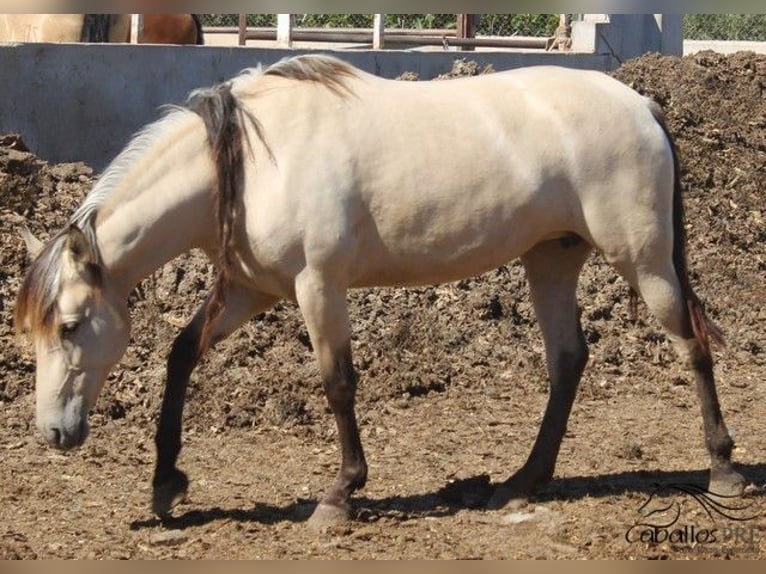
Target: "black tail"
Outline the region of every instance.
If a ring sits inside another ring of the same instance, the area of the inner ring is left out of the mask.
[[[84,17],[80,41],[86,43],[104,43],[109,42],[109,36],[112,18],[112,14],[85,14]]]
[[[201,20],[200,21],[199,15],[195,14],[191,14],[195,25],[196,31],[196,45],[204,45],[204,37]]]
[[[652,101],[651,110],[653,115],[665,134],[671,149],[674,167],[673,220],[674,239],[673,248],[673,261],[686,304],[686,317],[683,336],[687,338],[696,338],[705,354],[709,356],[711,342],[721,346],[725,346],[725,341],[722,331],[706,314],[702,303],[693,290],[689,280],[686,253],[686,242],[684,210],[680,172],[680,167],[676,146],[667,126],[662,109],[658,104]]]

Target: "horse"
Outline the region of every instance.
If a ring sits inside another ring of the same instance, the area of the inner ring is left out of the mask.
[[[212,88],[193,92],[185,106],[175,108],[143,129],[111,163],[67,224],[44,245],[28,236],[28,250],[37,254],[20,287],[15,310],[16,327],[32,341],[36,355],[36,419],[38,429],[54,449],[73,449],[88,437],[88,415],[110,371],[127,349],[130,333],[127,297],[136,284],[170,259],[198,247],[215,263],[216,277],[203,304],[173,342],[167,361],[167,378],[155,440],[157,455],[153,478],[152,509],[165,516],[188,491],[188,476],[176,466],[182,439],[182,414],[189,377],[205,351],[281,299],[296,302],[306,324],[326,396],[337,427],[341,456],[337,478],[315,507],[310,524],[333,524],[350,518],[351,494],[367,483],[367,465],[355,413],[356,375],[352,361],[346,291],[357,287],[429,285],[483,273],[520,257],[528,279],[534,311],[542,333],[550,385],[548,403],[532,450],[523,466],[495,487],[487,508],[498,509],[551,479],[575,394],[588,357],[576,296],[579,272],[590,253],[596,249],[643,299],[694,372],[710,460],[710,484],[715,493],[742,492],[743,478],[731,465],[733,442],[724,421],[716,392],[711,345],[724,342],[721,332],[707,315],[688,278],[678,155],[659,106],[604,73],[539,66],[444,82],[400,82],[379,78],[327,55],[304,55],[247,71]]]
[[[157,44],[179,44],[204,45],[204,36],[201,22],[197,14],[144,14],[143,29],[138,43]]]
[[[0,14],[0,42],[127,42],[130,38],[130,15],[110,14]]]
[[[131,36],[131,14],[1,14],[0,19],[0,41],[11,42],[40,42],[129,43]],[[139,43],[154,44],[193,44],[200,45],[204,43],[201,21],[196,14],[145,14],[143,28],[139,38]]]

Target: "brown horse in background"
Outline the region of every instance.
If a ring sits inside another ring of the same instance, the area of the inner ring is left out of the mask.
[[[204,40],[201,22],[197,14],[145,14],[142,33],[139,39],[139,43],[156,44],[187,44],[200,45],[204,44]]]

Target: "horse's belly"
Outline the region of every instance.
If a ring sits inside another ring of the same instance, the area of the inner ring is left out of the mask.
[[[479,259],[470,257],[449,260],[437,261],[432,259],[416,258],[407,259],[399,258],[393,258],[379,261],[380,265],[369,268],[352,282],[352,287],[391,286],[414,286],[444,283],[478,275],[501,266],[516,257],[514,256],[498,258],[494,257]]]
[[[424,186],[414,191],[389,192],[385,200],[372,205],[366,225],[356,225],[355,262],[349,268],[357,271],[354,281],[368,285],[380,284],[409,285],[440,283],[476,275],[501,266],[522,255],[539,242],[570,234],[579,234],[582,226],[576,215],[575,200],[567,186],[526,185],[518,179],[513,183],[509,174],[497,179],[509,183],[508,187],[492,185],[471,187],[468,183],[450,190],[448,185]]]
[[[356,271],[352,286],[397,285],[421,285],[443,283],[477,275],[501,266],[518,257],[532,247],[539,239],[530,227],[514,232],[505,227],[505,232],[485,230],[481,234],[467,235],[457,234],[438,242],[430,241],[429,237],[409,237],[409,241],[400,238],[387,244],[379,241],[374,247],[369,244],[361,246],[355,264],[350,268]],[[548,233],[549,238],[564,234]]]

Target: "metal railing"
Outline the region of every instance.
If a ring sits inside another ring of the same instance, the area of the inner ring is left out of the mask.
[[[503,15],[447,14],[417,15],[377,14],[329,15],[325,14],[259,15],[240,14],[236,15],[204,15],[205,33],[225,33],[238,35],[240,45],[246,45],[249,40],[270,41],[289,47],[294,42],[312,42],[357,44],[379,49],[386,47],[401,47],[438,46],[447,49],[473,50],[477,47],[531,49],[564,49],[568,47],[570,15]]]

